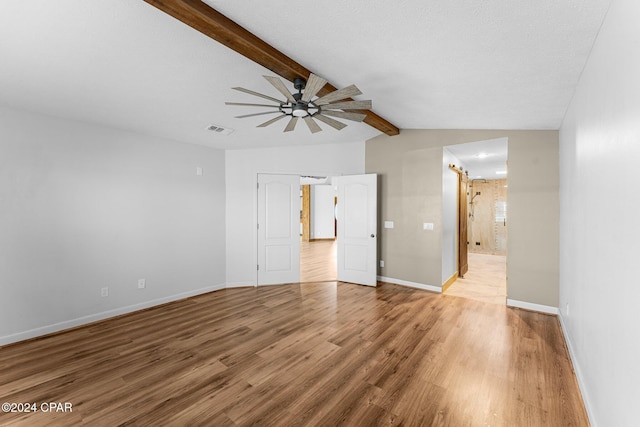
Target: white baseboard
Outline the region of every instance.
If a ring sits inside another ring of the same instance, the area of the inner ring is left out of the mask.
[[[226,288],[224,284],[219,284],[203,288],[185,292],[140,303],[114,309],[73,319],[68,320],[45,326],[36,328],[13,334],[0,337],[0,346],[6,345],[52,333],[58,332],[109,318],[137,311],[158,305],[179,300],[198,295]]]
[[[438,293],[442,293],[442,287],[436,286],[408,281],[381,276],[377,276],[377,280],[380,281],[400,285],[420,289]]]
[[[585,382],[580,367],[577,363],[577,359],[575,354],[573,345],[569,336],[562,312],[560,312],[558,316],[565,342],[566,342],[573,369],[575,373],[585,407],[589,420],[591,426],[596,426],[594,413],[589,399]]]
[[[236,282],[228,283],[226,284],[226,288],[233,288],[250,287],[254,287],[256,286],[254,282],[248,281],[244,282]]]
[[[521,301],[511,299],[507,299],[506,306],[511,307],[520,308],[528,310],[557,315],[559,311],[557,307],[543,305]]]

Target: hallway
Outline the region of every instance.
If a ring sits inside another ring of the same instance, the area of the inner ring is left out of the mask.
[[[463,278],[459,278],[443,293],[446,295],[456,296],[500,305],[506,305],[506,256],[474,253],[468,253],[469,270]]]

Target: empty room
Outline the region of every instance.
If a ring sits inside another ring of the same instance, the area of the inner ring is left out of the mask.
[[[637,314],[638,207],[634,191],[640,153],[640,4],[636,0],[486,1],[319,2],[182,0],[21,0],[0,4],[0,426],[142,425],[295,426],[637,426],[640,395],[640,319]]]

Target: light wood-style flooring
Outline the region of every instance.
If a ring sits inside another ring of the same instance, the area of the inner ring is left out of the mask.
[[[0,413],[0,426],[114,426],[119,425],[164,426],[204,425],[209,426],[587,426],[588,422],[557,317],[383,283],[374,288],[336,282],[327,282],[221,290],[78,328],[72,331],[0,348],[0,395],[2,402],[72,402],[73,413],[50,413],[12,414]]]
[[[333,240],[318,240],[310,242],[301,241],[300,252],[301,276],[300,281],[303,283],[308,282],[335,281],[337,278],[337,267],[336,263],[337,251],[337,244],[335,239]]]
[[[477,300],[493,304],[505,305],[507,294],[506,271],[506,256],[475,253],[468,253],[469,271],[465,274],[464,278],[457,278],[455,282],[445,291],[445,295],[455,296]]]

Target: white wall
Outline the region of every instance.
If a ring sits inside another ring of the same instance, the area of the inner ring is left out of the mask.
[[[561,196],[560,273],[560,300],[561,318],[592,424],[596,426],[629,426],[638,424],[638,403],[640,399],[640,342],[640,283],[638,270],[639,248],[639,201],[636,190],[640,158],[640,3],[636,0],[613,0],[560,131],[560,192]]]
[[[256,229],[257,209],[256,186],[258,173],[291,174],[321,176],[335,176],[364,173],[364,142],[334,144],[242,150],[230,150],[226,152],[226,210],[227,226],[226,230],[227,280],[227,287],[255,285],[257,276],[256,269],[257,234]]]
[[[150,137],[105,127],[47,117],[0,107],[0,345],[12,342],[223,286],[225,277],[224,232],[224,152]],[[139,278],[147,279],[147,289],[136,289]],[[109,297],[101,297],[101,287],[109,287]],[[196,166],[203,167],[204,176],[196,176]]]
[[[332,185],[310,185],[310,209],[311,213],[310,218],[310,237],[314,239],[326,239],[335,237],[335,222],[334,199],[337,194]]]

